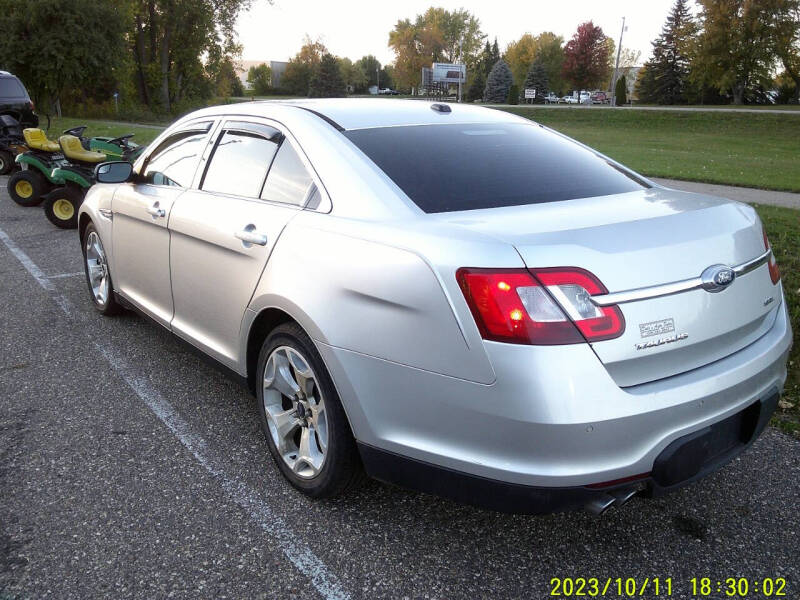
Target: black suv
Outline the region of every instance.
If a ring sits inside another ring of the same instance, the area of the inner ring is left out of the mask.
[[[0,115],[9,115],[18,121],[23,128],[30,127],[38,127],[39,121],[38,117],[34,112],[34,105],[30,98],[26,89],[20,80],[12,74],[5,71],[0,71]]]

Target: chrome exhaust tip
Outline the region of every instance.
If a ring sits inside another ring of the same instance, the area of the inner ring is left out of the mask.
[[[610,495],[614,497],[615,501],[615,505],[619,507],[623,506],[639,493],[640,488],[636,487],[632,487],[630,488],[621,489],[615,490],[610,492]]]
[[[600,516],[617,503],[617,499],[613,496],[608,494],[603,494],[591,500],[584,505],[584,509],[588,512],[596,516]]]

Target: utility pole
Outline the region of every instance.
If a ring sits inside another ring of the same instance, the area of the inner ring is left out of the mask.
[[[461,103],[462,99],[462,73],[460,68],[459,71],[458,94],[458,103]],[[459,40],[459,67],[463,66],[463,38]]]
[[[376,82],[377,92],[375,93],[379,94],[380,93],[379,78],[379,71],[380,67],[378,66],[376,66]]]
[[[612,100],[611,105],[616,107],[616,85],[618,77],[618,70],[619,66],[620,56],[622,45],[622,40],[623,34],[626,28],[625,25],[625,16],[622,19],[622,25],[617,52],[616,61],[612,81],[612,86],[611,90],[612,96]]]

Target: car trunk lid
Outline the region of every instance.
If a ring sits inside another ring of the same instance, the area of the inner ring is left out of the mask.
[[[611,294],[629,293],[616,296],[627,326],[621,337],[592,343],[592,347],[618,385],[627,387],[689,371],[729,355],[755,341],[773,325],[781,297],[779,287],[773,284],[764,258],[765,246],[760,222],[752,207],[722,199],[658,188],[637,192],[537,205],[443,214],[444,219],[513,244],[528,268],[579,267],[595,274]],[[707,281],[718,272],[730,273],[724,267],[744,266],[730,284],[712,292],[697,285],[705,271]]]

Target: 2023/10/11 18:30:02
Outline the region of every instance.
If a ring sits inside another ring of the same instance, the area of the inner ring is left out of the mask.
[[[753,598],[788,597],[787,581],[782,577],[754,579],[743,577],[730,577],[722,579],[693,577],[687,583],[690,589],[686,589],[671,577],[637,578],[630,577],[584,578],[561,578],[555,577],[550,580],[550,596],[561,597],[616,597],[620,598],[641,597],[646,594],[653,597],[684,597],[687,592],[694,598],[717,597],[721,595],[726,597]]]

